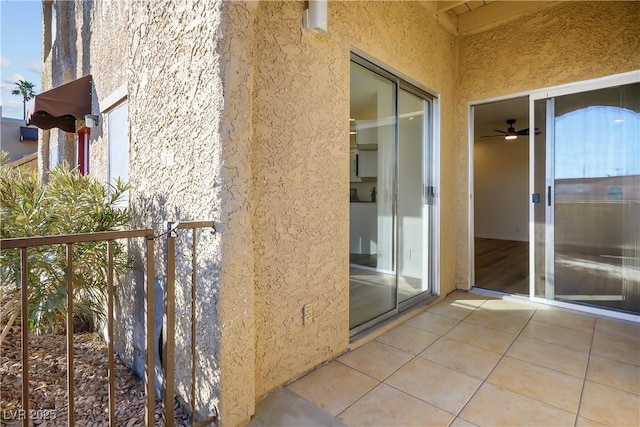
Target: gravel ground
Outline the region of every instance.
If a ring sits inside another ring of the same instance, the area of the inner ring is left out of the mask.
[[[34,426],[67,426],[66,381],[66,335],[44,335],[29,337],[29,379],[30,413],[39,419],[34,419]],[[83,333],[74,335],[75,407],[76,426],[108,426],[108,364],[107,347],[103,340],[95,333]],[[21,355],[19,330],[16,328],[6,337],[0,350],[0,426],[18,426],[17,412],[12,411],[21,408]],[[142,380],[116,358],[116,401],[115,410],[116,426],[144,426],[144,385]],[[175,426],[190,426],[188,414],[176,401],[175,408]],[[156,425],[164,425],[161,414],[162,408],[161,402],[156,402]]]

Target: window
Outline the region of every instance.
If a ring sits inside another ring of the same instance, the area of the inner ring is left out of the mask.
[[[107,116],[108,168],[108,182],[114,186],[118,178],[124,181],[128,181],[129,177],[129,147],[128,124],[128,105],[126,101],[108,111]],[[127,205],[129,200],[128,190],[121,199],[122,205]]]
[[[49,169],[53,169],[59,162],[59,160],[58,145],[54,145],[56,146],[50,147],[49,154]]]
[[[610,188],[609,193],[608,199],[611,200],[623,200],[623,192],[621,187],[616,185]]]

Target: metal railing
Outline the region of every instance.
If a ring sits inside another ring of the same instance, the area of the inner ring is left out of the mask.
[[[20,250],[20,313],[22,378],[21,382],[22,404],[22,426],[27,427],[30,421],[29,400],[29,373],[28,346],[29,336],[28,323],[29,275],[28,252],[30,248],[55,245],[66,245],[66,273],[67,303],[66,326],[67,378],[67,398],[68,426],[75,426],[74,400],[73,289],[74,274],[73,249],[74,244],[92,242],[107,242],[107,316],[108,374],[108,404],[109,426],[114,427],[116,398],[115,389],[114,273],[114,240],[144,238],[146,249],[146,279],[144,283],[144,301],[145,315],[144,326],[145,358],[145,425],[152,426],[155,422],[155,344],[154,340],[155,322],[155,265],[154,261],[155,239],[167,235],[166,262],[167,281],[164,292],[164,308],[165,340],[163,348],[163,416],[166,427],[174,426],[175,312],[175,240],[179,229],[188,229],[192,231],[191,318],[191,426],[204,426],[216,421],[217,415],[197,423],[195,405],[196,299],[197,251],[197,229],[208,228],[215,230],[213,221],[168,222],[165,232],[156,237],[152,229],[100,232],[64,235],[0,239],[0,250]]]

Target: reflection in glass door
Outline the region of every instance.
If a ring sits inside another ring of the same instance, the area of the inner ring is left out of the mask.
[[[370,70],[359,64],[351,62],[351,87],[350,132],[351,136],[350,191],[350,329],[396,309],[397,299],[395,272],[395,222],[394,211],[396,124],[396,84],[389,77]]]
[[[546,241],[546,251],[542,251],[538,245],[537,253],[546,257],[544,271],[540,262],[536,262],[537,278],[534,290],[536,296],[610,308],[640,314],[640,84],[636,83],[535,101],[536,126],[546,126],[546,148],[536,150],[536,161],[541,162],[546,150],[546,212],[536,211],[536,230],[546,216],[546,232],[544,238],[537,232],[536,239]]]
[[[424,150],[424,143],[427,139],[428,132],[429,102],[401,88],[399,95],[399,113],[398,176],[398,206],[397,210],[398,224],[398,295],[400,304],[412,297],[429,290],[429,275],[427,258],[429,251],[429,230],[430,200],[432,188],[429,182],[430,171],[423,169],[430,165],[429,150]]]
[[[429,294],[431,279],[430,258],[432,190],[431,175],[430,98],[419,90],[384,70],[354,55],[351,65],[350,152],[350,325],[352,335],[420,301]]]

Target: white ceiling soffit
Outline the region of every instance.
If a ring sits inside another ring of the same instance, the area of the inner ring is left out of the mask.
[[[479,0],[481,1],[437,1],[437,13],[442,14],[446,13],[454,17],[457,21],[457,30],[458,34],[466,34],[481,31],[489,28],[528,11],[546,6],[552,3],[557,3],[560,1],[527,1]]]

